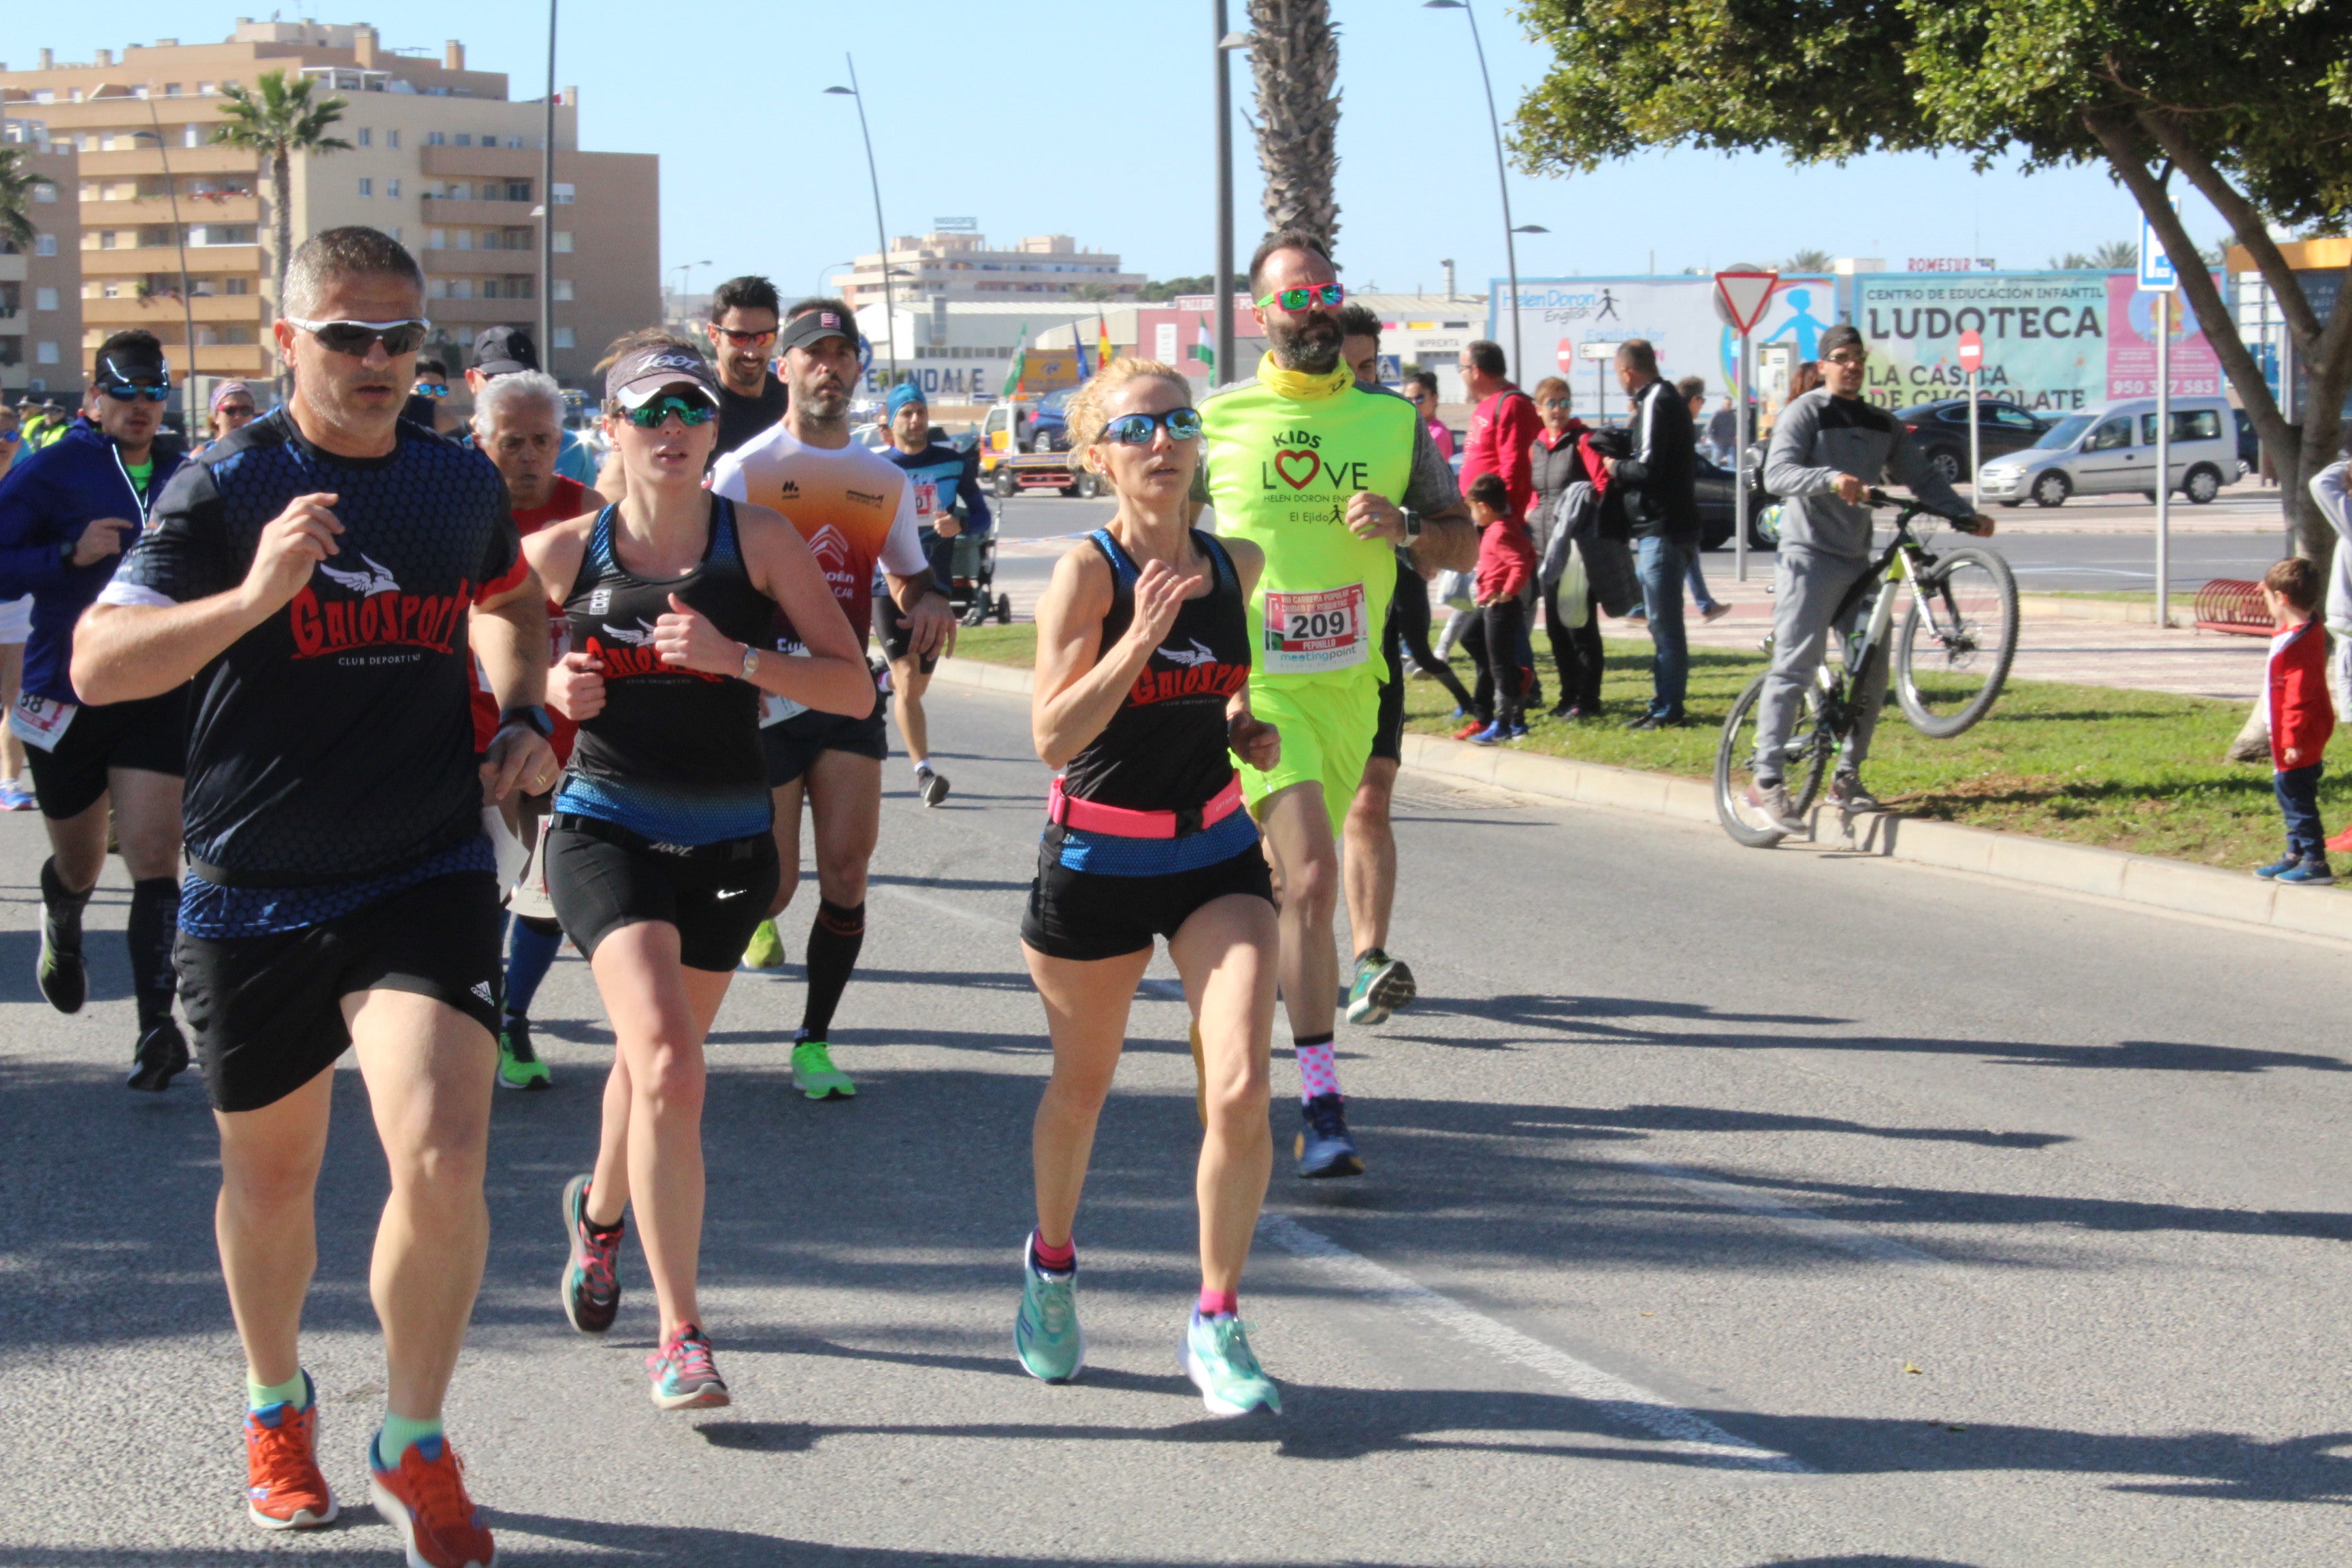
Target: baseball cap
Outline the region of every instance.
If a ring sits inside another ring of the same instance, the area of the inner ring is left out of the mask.
[[[210,398],[209,408],[216,413],[224,402],[232,396],[243,395],[250,401],[258,402],[248,384],[243,381],[233,380],[222,382],[216,385]]]
[[[707,362],[693,350],[667,344],[655,344],[630,351],[614,363],[605,377],[605,399],[627,410],[639,407],[665,388],[687,383],[700,390],[713,407],[720,406],[718,383]]]
[[[784,323],[780,332],[777,352],[780,355],[792,348],[807,346],[828,336],[841,336],[854,348],[859,345],[859,334],[855,320],[841,310],[831,307],[820,307],[806,310]]]
[[[1827,329],[1822,333],[1817,345],[1817,356],[1825,360],[1837,350],[1851,347],[1867,348],[1864,336],[1855,326],[1849,322],[1841,322]]]
[[[535,348],[527,333],[518,328],[501,325],[486,328],[477,336],[474,346],[475,368],[488,377],[540,369]]]
[[[168,361],[159,349],[134,343],[117,345],[102,353],[96,363],[97,380],[126,383],[142,379],[169,383]]]
[[[927,399],[919,387],[910,383],[902,382],[891,387],[885,397],[886,417],[894,419],[899,412],[911,404],[923,404],[927,406]]]

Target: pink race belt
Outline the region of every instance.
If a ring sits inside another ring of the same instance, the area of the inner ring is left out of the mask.
[[[1237,775],[1213,797],[1196,809],[1144,811],[1115,807],[1066,795],[1060,775],[1052,781],[1048,801],[1048,821],[1082,831],[1139,839],[1171,839],[1184,837],[1220,823],[1242,806],[1242,793]]]

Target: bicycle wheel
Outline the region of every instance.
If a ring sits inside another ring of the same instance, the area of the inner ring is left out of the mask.
[[[1989,712],[2000,695],[2016,652],[2019,632],[2017,590],[2010,567],[2000,554],[1966,546],[1948,552],[1924,574],[1907,610],[1896,645],[1896,692],[1903,710],[1915,728],[1931,738],[1952,738],[1968,730]]]
[[[1772,847],[1788,835],[1769,824],[1747,795],[1754,780],[1757,711],[1766,678],[1759,676],[1744,689],[1727,717],[1715,760],[1714,781],[1718,820],[1735,841],[1750,847]],[[1821,698],[1818,687],[1808,687],[1796,734],[1785,748],[1783,781],[1790,792],[1792,812],[1800,816],[1809,810],[1818,795],[1832,745],[1821,728]]]

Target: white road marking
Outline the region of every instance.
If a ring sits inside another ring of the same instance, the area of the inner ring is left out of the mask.
[[[1341,1284],[1354,1295],[1405,1310],[1501,1359],[1549,1377],[1576,1397],[1599,1407],[1617,1420],[1663,1439],[1670,1450],[1730,1468],[1788,1474],[1811,1474],[1810,1468],[1790,1457],[1740,1438],[1689,1410],[1468,1308],[1342,1246],[1287,1216],[1269,1212],[1261,1215],[1257,1234]]]
[[[1910,1266],[1952,1267],[1948,1260],[1876,1235],[1864,1228],[1768,1197],[1748,1188],[1663,1164],[1633,1162],[1634,1166],[1708,1201],[1759,1217],[1818,1243],[1874,1261]]]

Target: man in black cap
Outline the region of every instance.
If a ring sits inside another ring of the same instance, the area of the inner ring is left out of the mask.
[[[173,387],[162,344],[152,334],[134,329],[110,336],[96,353],[87,413],[56,442],[18,460],[0,495],[0,597],[34,596],[21,695],[7,721],[24,743],[53,853],[38,875],[44,910],[37,976],[41,993],[58,1012],[75,1013],[85,1002],[82,914],[106,864],[111,823],[133,885],[126,931],[140,1031],[129,1088],[161,1091],[190,1060],[188,1047],[172,1016],[177,980],[172,953],[178,907],[186,689],[184,683],[138,700],[89,705],[69,677],[77,619],[108,584],[124,551],[138,538],[158,495],[185,458],[185,446],[160,426]]]
[[[1823,385],[1792,399],[1779,416],[1765,464],[1764,488],[1784,500],[1776,569],[1773,663],[1758,706],[1757,745],[1748,800],[1778,828],[1802,835],[1785,786],[1783,752],[1834,628],[1843,641],[1860,633],[1873,608],[1866,596],[1847,626],[1832,626],[1837,608],[1854,582],[1871,567],[1874,522],[1864,494],[1869,488],[1889,482],[1904,485],[1967,533],[1990,534],[1994,521],[1964,501],[1919,454],[1900,420],[1863,399],[1868,349],[1858,328],[1842,322],[1824,331],[1818,343]],[[1888,675],[1885,644],[1871,651],[1860,714],[1832,777],[1832,801],[1846,812],[1880,809],[1860,779]]]
[[[475,341],[475,364],[465,373],[469,395],[478,402],[484,388],[499,376],[541,369],[536,350],[529,333],[520,328],[500,325],[483,329]],[[576,430],[566,423],[562,429],[555,472],[584,486],[594,486],[599,464]],[[475,445],[470,423],[452,434],[461,445]]]
[[[782,419],[788,401],[786,388],[771,368],[781,319],[781,300],[773,283],[762,276],[744,275],[721,283],[712,295],[708,334],[718,370],[721,405],[718,453],[730,453]]]

